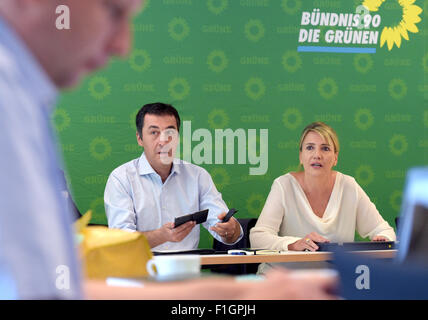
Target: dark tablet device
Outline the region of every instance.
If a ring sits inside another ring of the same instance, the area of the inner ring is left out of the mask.
[[[205,222],[207,219],[209,209],[208,209],[186,215],[178,217],[175,218],[174,224],[174,228],[175,228],[189,221],[195,221],[197,225],[198,224]]]
[[[227,213],[225,217],[222,221],[223,223],[228,222],[233,215],[237,212],[239,211],[233,208],[231,208],[228,213]]]

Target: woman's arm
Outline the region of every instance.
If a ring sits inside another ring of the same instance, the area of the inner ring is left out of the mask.
[[[289,245],[301,239],[297,237],[281,236],[278,235],[285,214],[284,193],[283,189],[277,178],[273,184],[263,209],[259,217],[256,226],[250,230],[250,239],[251,247],[255,248],[277,250],[287,251]]]
[[[375,205],[371,202],[369,198],[362,188],[357,184],[357,202],[358,200],[357,209],[357,222],[356,224],[357,230],[361,237],[365,238],[368,237],[372,240],[379,240],[383,237],[390,241],[396,241],[396,235],[393,228],[384,220],[378,211]]]

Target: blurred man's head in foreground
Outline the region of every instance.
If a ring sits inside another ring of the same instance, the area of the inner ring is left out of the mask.
[[[106,65],[111,56],[126,56],[131,47],[132,39],[130,28],[130,19],[140,8],[143,0],[66,0],[62,1],[54,0],[0,0],[0,16],[8,22],[24,41],[33,53],[55,85],[60,88],[70,87],[79,83],[83,76]],[[68,29],[58,29],[56,21],[59,16],[56,10],[59,5],[66,5],[69,9],[70,24]]]

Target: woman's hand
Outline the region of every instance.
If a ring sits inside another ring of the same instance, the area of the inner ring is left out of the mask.
[[[373,237],[371,241],[389,241],[389,239],[383,236],[377,236]]]
[[[315,232],[312,232],[301,239],[289,245],[288,248],[289,250],[300,251],[314,251],[318,250],[319,247],[317,246],[315,242],[325,243],[326,242],[330,242],[329,240],[323,237]]]

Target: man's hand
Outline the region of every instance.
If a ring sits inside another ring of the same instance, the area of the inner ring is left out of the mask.
[[[174,228],[174,223],[170,222],[163,225],[159,230],[162,234],[165,240],[165,242],[179,242],[183,240],[192,230],[196,223],[195,221],[190,221],[183,224],[176,228]]]
[[[223,222],[218,223],[213,227],[210,228],[210,230],[214,231],[221,236],[225,243],[233,243],[237,240],[240,235],[240,225],[238,221],[232,217],[228,222],[222,223]],[[222,221],[225,217],[227,213],[223,212],[217,216],[218,219]]]
[[[174,223],[170,222],[165,224],[160,228],[152,231],[144,232],[143,233],[146,237],[148,241],[151,248],[155,247],[162,244],[166,242],[179,242],[183,240],[192,230],[196,223],[195,221],[190,221],[183,224],[176,228],[174,228]]]

